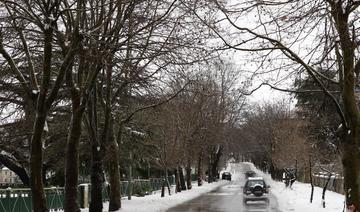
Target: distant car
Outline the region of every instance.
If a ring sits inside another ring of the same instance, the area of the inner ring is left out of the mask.
[[[246,182],[243,189],[243,202],[245,205],[249,203],[248,202],[252,201],[253,202],[264,202],[265,204],[269,204],[269,196],[268,198],[269,190],[270,186],[266,184],[263,178],[261,177],[249,177]]]
[[[253,171],[251,170],[246,172],[245,173],[245,177],[247,178],[251,177],[255,177],[256,175],[257,174]]]
[[[227,180],[231,181],[231,173],[229,172],[223,172],[222,174],[222,178],[223,180]]]

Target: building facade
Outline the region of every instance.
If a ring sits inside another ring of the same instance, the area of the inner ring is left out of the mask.
[[[12,171],[5,167],[0,169],[0,185],[6,185],[15,184],[19,184],[20,182],[20,180],[18,176]]]

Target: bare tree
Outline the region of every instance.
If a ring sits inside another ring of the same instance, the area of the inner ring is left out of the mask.
[[[63,60],[55,73],[53,65],[54,61],[53,53],[59,50],[54,45],[54,39],[58,26],[58,18],[61,11],[60,6],[60,2],[21,1],[17,2],[11,1],[2,1],[1,4],[7,11],[13,26],[18,32],[18,40],[22,43],[24,54],[29,67],[28,72],[29,80],[26,79],[25,75],[21,72],[12,55],[16,52],[9,53],[4,44],[5,39],[2,32],[0,36],[0,47],[1,53],[7,62],[10,68],[9,70],[22,86],[23,92],[28,94],[27,100],[30,100],[29,105],[37,112],[33,123],[33,131],[31,139],[31,153],[30,160],[31,184],[33,207],[34,211],[47,211],[45,196],[43,188],[42,170],[43,156],[42,148],[43,144],[43,134],[47,116],[61,86],[66,71],[71,68],[73,59],[79,40],[78,34],[75,27],[69,46],[63,53]],[[43,57],[40,67],[41,71],[38,71],[34,64],[34,56],[30,50],[29,46],[24,34],[28,30],[35,32],[34,36],[41,38],[40,45],[42,48],[42,52],[41,56]],[[35,77],[37,72],[41,75],[41,82]]]
[[[262,71],[280,73],[277,81],[289,77],[289,75],[304,72],[313,78],[319,88],[334,104],[341,121],[342,130],[340,147],[345,177],[345,188],[347,201],[354,204],[358,209],[360,205],[360,187],[358,181],[360,172],[357,168],[359,164],[359,128],[360,113],[358,109],[357,97],[358,75],[360,69],[358,53],[358,36],[356,20],[359,14],[358,8],[360,4],[356,1],[338,0],[329,0],[317,1],[309,0],[307,1],[271,1],[241,2],[226,6],[220,2],[213,1],[220,10],[225,24],[230,27],[232,32],[231,36],[236,36],[231,38],[218,30],[216,25],[206,22],[204,17],[198,14],[199,18],[222,40],[226,48],[243,51],[252,52],[253,60],[257,62],[257,72]],[[324,82],[329,80],[337,84],[341,93],[340,103],[329,90],[324,86]],[[331,80],[317,70],[318,67],[326,70],[335,69],[338,76],[338,80]],[[241,18],[250,16],[255,17],[252,23],[243,23]],[[300,48],[296,47],[301,44]]]

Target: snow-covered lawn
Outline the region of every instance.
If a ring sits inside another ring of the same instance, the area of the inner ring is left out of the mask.
[[[325,198],[326,208],[322,208],[322,188],[316,186],[314,189],[313,203],[310,203],[310,196],[311,188],[310,184],[308,184],[297,182],[293,183],[292,189],[286,188],[283,182],[279,182],[272,180],[270,176],[256,169],[252,163],[249,163],[252,169],[259,175],[263,177],[270,184],[272,193],[277,197],[280,209],[284,212],[294,211],[295,212],[342,212],[344,205],[344,196],[338,193],[330,191],[326,191]]]

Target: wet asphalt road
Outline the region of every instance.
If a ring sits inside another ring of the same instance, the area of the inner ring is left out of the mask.
[[[270,192],[270,203],[271,204],[267,205],[261,202],[254,202],[247,205],[243,205],[243,198],[242,187],[245,183],[244,173],[251,168],[246,164],[242,164],[232,168],[234,169],[231,171],[239,174],[239,178],[232,181],[208,193],[204,194],[199,197],[167,210],[167,212],[279,212],[277,200],[275,196]]]

